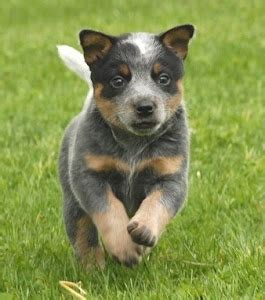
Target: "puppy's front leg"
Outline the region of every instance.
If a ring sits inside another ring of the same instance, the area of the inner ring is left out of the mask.
[[[77,197],[82,208],[84,209],[91,219],[96,227],[102,239],[104,245],[107,250],[117,261],[126,265],[127,266],[131,266],[138,263],[141,259],[142,247],[132,241],[132,239],[127,230],[129,219],[122,203],[113,193],[110,187],[101,174],[89,171],[89,170],[78,171],[72,170],[71,185]]]
[[[110,188],[109,188],[107,192],[107,204],[106,209],[102,212],[97,212],[92,215],[92,218],[98,229],[102,238],[104,244],[109,253],[118,261],[124,264],[129,267],[136,264],[140,261],[142,251],[142,247],[132,241],[131,237],[128,233],[127,228],[129,221],[127,214],[123,205],[114,195]]]
[[[138,210],[135,215],[130,221],[127,227],[127,229],[131,236],[134,242],[144,246],[153,247],[157,242],[161,234],[172,217],[176,214],[184,200],[186,193],[186,180],[185,176],[176,175],[175,180],[161,181],[161,183],[156,185],[146,198],[142,202]]]

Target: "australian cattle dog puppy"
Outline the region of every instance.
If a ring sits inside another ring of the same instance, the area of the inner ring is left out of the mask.
[[[84,55],[67,46],[58,46],[59,54],[67,66],[88,82],[90,91],[84,108],[71,122],[67,128],[62,142],[59,169],[64,201],[64,216],[67,233],[77,255],[86,267],[95,262],[103,269],[105,262],[104,247],[111,256],[121,263],[130,266],[138,264],[145,252],[155,246],[166,226],[182,206],[187,193],[187,179],[189,155],[189,137],[183,95],[184,60],[188,52],[188,44],[194,33],[194,27],[190,25],[180,25],[160,34],[140,33],[131,33],[118,36],[113,36],[92,30],[82,30],[79,35]]]

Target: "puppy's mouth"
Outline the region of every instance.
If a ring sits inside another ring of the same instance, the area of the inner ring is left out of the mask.
[[[142,121],[140,122],[136,122],[132,123],[130,127],[128,129],[133,133],[137,135],[143,136],[155,134],[154,133],[157,131],[161,124],[157,122],[146,121]]]
[[[140,121],[142,122],[137,122],[132,124],[132,127],[137,130],[147,130],[154,129],[158,124],[157,122],[145,121]]]

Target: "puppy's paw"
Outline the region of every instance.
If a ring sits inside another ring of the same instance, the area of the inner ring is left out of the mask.
[[[86,271],[90,271],[96,267],[97,267],[102,270],[104,270],[105,266],[105,253],[101,246],[97,246],[95,247],[89,247],[85,256],[81,257],[79,257],[81,261],[81,263],[85,269]]]
[[[142,258],[143,251],[143,247],[133,242],[131,238],[128,233],[122,236],[119,242],[112,245],[108,244],[108,251],[116,261],[128,267],[132,267],[140,263],[140,262]]]
[[[131,236],[132,239],[135,243],[149,247],[152,247],[156,244],[157,240],[157,236],[152,228],[147,225],[139,220],[134,220],[134,217],[129,223],[127,227],[128,232]]]
[[[119,263],[123,264],[128,267],[133,267],[141,262],[142,258],[141,253],[142,255],[142,250],[138,247],[140,246],[136,244],[130,249],[121,249],[114,254],[113,253],[113,258]]]

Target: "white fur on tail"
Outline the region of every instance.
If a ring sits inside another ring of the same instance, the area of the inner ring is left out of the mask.
[[[82,79],[86,81],[89,87],[89,91],[84,105],[83,110],[86,110],[92,102],[93,94],[93,87],[92,82],[90,76],[91,73],[88,66],[85,62],[84,56],[80,52],[73,48],[69,46],[63,45],[58,45],[57,47],[58,53],[60,57],[64,63],[69,69],[75,73]]]
[[[63,61],[66,66],[75,73],[82,79],[88,83],[90,89],[93,89],[92,84],[90,76],[90,70],[88,66],[85,62],[83,54],[71,47],[66,45],[57,45],[58,52],[59,56]]]

